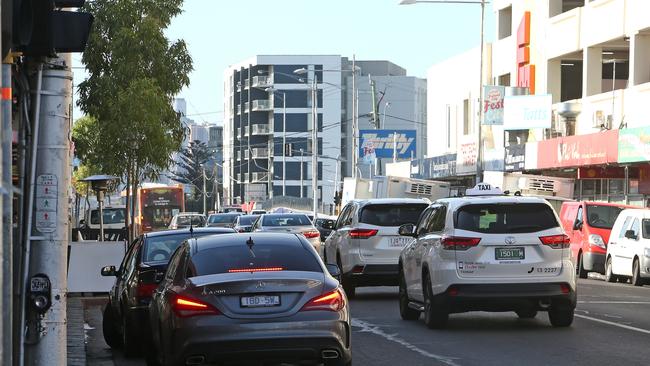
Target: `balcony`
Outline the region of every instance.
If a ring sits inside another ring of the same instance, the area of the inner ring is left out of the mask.
[[[268,180],[268,176],[267,172],[255,172],[251,173],[251,175],[252,179],[250,180],[253,182],[264,182]]]
[[[625,14],[626,4],[632,2],[625,0],[595,0],[587,3],[584,7],[584,12],[582,32],[583,37],[582,42],[582,47],[587,47],[596,45],[614,39],[625,37],[625,29],[626,23]],[[647,14],[643,15],[647,18]]]
[[[269,76],[254,76],[252,79],[252,86],[258,88],[262,88],[271,87],[273,84],[273,78]]]
[[[546,36],[547,58],[553,58],[580,50],[580,41],[582,14],[583,8],[579,7],[557,15],[549,19],[548,30]]]
[[[234,135],[238,138],[240,138],[241,134],[241,128],[236,128],[236,135]]]
[[[249,137],[250,135],[250,131],[249,126],[244,126],[244,135],[245,137]]]
[[[249,89],[250,87],[250,83],[249,79],[245,79],[244,84],[245,89]]]
[[[258,124],[256,124],[252,126],[252,134],[255,135],[266,135],[271,134],[271,131],[268,125]]]
[[[241,104],[238,104],[237,107],[237,115],[240,115],[241,113],[242,108],[240,107],[242,107]]]
[[[250,150],[253,152],[251,153],[253,159],[264,159],[269,158],[270,155],[268,149],[264,148],[254,148]]]
[[[273,107],[270,100],[254,100],[252,103],[252,111],[272,111]]]
[[[250,102],[245,102],[244,105],[244,113],[249,113],[250,111]]]

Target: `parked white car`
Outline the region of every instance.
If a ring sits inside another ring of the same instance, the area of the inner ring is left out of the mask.
[[[630,278],[633,285],[640,286],[647,282],[650,277],[650,210],[644,209],[625,209],[619,215],[612,229],[607,247],[605,275],[607,282],[615,282],[620,279],[626,278]]]
[[[348,296],[353,298],[356,287],[367,286],[392,286],[397,285],[398,259],[400,252],[411,239],[399,235],[398,229],[402,224],[411,223],[416,223],[420,215],[429,203],[423,199],[396,198],[382,199],[356,200],[348,202],[341,212],[333,230],[326,240],[323,258],[326,263],[338,265],[342,273],[342,284]]]

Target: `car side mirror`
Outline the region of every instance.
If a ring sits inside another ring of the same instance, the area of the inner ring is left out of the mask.
[[[341,282],[341,272],[339,267],[335,264],[326,264],[327,269],[331,276],[335,278],[340,282]]]
[[[164,272],[156,272],[154,276],[154,281],[155,283],[159,283],[163,281],[165,274]]]
[[[582,230],[583,224],[583,222],[581,221],[575,221],[573,226],[573,230]]]
[[[326,229],[333,230],[335,227],[335,222],[331,221],[327,220],[329,221],[324,221],[321,226]]]
[[[117,276],[118,274],[118,273],[115,266],[111,265],[112,266],[106,266],[101,269],[101,275],[107,277],[113,276]]]
[[[86,225],[86,221],[83,219],[82,218],[79,222],[79,226],[84,226]]]
[[[410,223],[408,223],[400,226],[398,230],[399,235],[403,236],[416,237],[415,229],[415,225]]]
[[[638,238],[634,230],[627,230],[625,233],[625,238],[630,239],[637,240]]]

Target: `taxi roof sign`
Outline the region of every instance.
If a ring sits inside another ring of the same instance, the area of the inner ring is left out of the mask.
[[[479,183],[473,188],[467,189],[465,193],[466,196],[491,196],[504,195],[504,193],[499,187],[494,187],[490,184],[486,183]]]

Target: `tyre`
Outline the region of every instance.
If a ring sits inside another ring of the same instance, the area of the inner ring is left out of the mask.
[[[400,269],[399,274],[399,307],[400,315],[403,320],[413,321],[419,319],[420,315],[420,312],[416,310],[409,307],[409,301],[407,289],[404,274]]]
[[[633,264],[632,273],[631,284],[635,286],[641,286],[645,283],[644,282],[640,275],[640,269],[639,262],[638,258],[635,258]]]
[[[104,339],[108,346],[114,349],[121,347],[121,340],[120,335],[116,326],[117,320],[114,315],[110,302],[105,306],[103,313],[102,326],[103,335]]]
[[[352,361],[347,362],[347,363],[342,360],[338,359],[334,360],[330,360],[325,362],[324,365],[327,366],[350,366],[352,365]]]
[[[583,256],[581,252],[578,257],[578,261],[576,270],[579,277],[579,278],[584,279],[588,278],[588,272],[584,269]]]
[[[535,318],[538,312],[538,311],[532,308],[524,308],[526,309],[521,309],[516,311],[516,313],[520,319],[530,319]]]
[[[146,341],[145,344],[144,351],[145,361],[147,366],[161,366],[161,363],[159,361],[158,356],[158,352],[155,347],[152,341]]]
[[[605,278],[606,282],[613,283],[617,281],[617,276],[612,273],[612,261],[611,257],[608,257],[606,263],[605,274]]]
[[[349,278],[347,278],[343,273],[341,276],[341,284],[346,294],[349,299],[353,299],[355,296],[356,289],[354,285]],[[337,264],[341,270],[343,269],[342,264],[340,257],[340,256],[337,255]]]
[[[138,355],[138,351],[140,350],[140,346],[138,338],[135,335],[133,329],[131,325],[127,320],[128,316],[126,312],[123,312],[122,321],[122,344],[124,356],[128,358]]]
[[[429,275],[425,273],[423,287],[425,304],[424,317],[424,321],[428,328],[433,329],[441,329],[446,326],[449,316],[448,311],[435,302],[431,286],[431,281]]]
[[[565,305],[552,305],[548,312],[550,322],[553,327],[567,327],[571,325],[573,321],[574,317],[574,310],[571,306]]]

